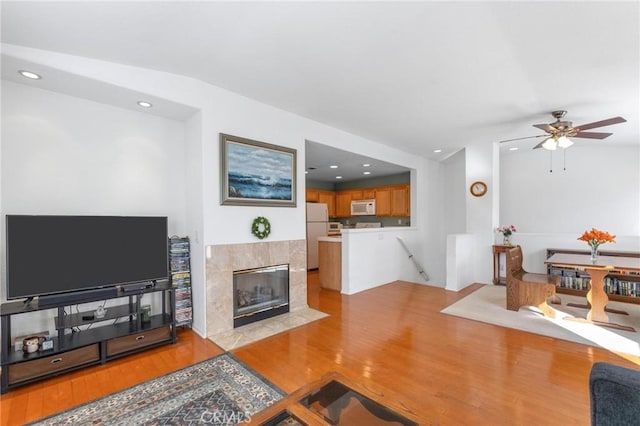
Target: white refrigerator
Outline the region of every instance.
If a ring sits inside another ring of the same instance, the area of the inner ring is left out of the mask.
[[[306,203],[307,227],[307,270],[318,268],[319,264],[318,259],[318,243],[317,238],[321,236],[327,236],[328,232],[328,213],[327,204],[321,203]]]

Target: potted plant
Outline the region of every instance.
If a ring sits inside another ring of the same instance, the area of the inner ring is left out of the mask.
[[[615,238],[616,236],[604,231],[601,231],[593,227],[590,231],[586,231],[577,239],[582,241],[586,241],[589,246],[591,250],[591,260],[593,261],[597,260],[599,245],[606,243],[615,243]]]
[[[516,232],[516,227],[513,225],[504,225],[498,228],[495,230],[503,235],[503,245],[507,245],[507,246],[511,245],[511,237],[514,232]]]

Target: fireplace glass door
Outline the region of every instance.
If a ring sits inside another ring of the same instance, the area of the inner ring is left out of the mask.
[[[289,312],[289,265],[277,265],[233,272],[234,298],[234,328],[239,326]]]

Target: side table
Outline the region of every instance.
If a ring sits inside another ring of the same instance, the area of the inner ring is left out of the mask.
[[[493,245],[493,285],[506,285],[506,277],[500,277],[500,258],[502,253],[506,253],[510,249],[514,247],[513,245]]]

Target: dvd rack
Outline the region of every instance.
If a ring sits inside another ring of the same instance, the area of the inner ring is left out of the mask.
[[[170,264],[171,282],[175,292],[175,322],[176,326],[191,326],[193,320],[192,303],[191,275],[190,268],[190,244],[189,237],[184,237],[172,236],[169,240]]]

